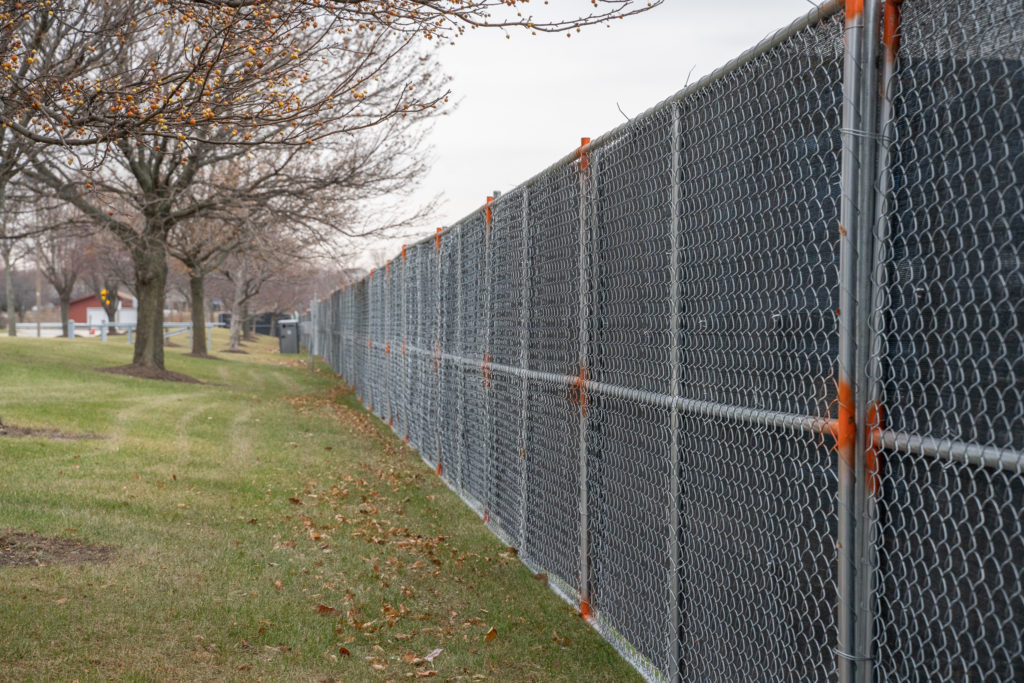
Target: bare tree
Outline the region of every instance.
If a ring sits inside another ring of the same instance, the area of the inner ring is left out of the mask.
[[[67,205],[59,205],[48,210],[37,209],[37,224],[47,229],[41,229],[35,240],[35,254],[38,266],[44,278],[54,289],[58,297],[61,315],[62,333],[64,337],[69,337],[69,308],[72,294],[81,272],[82,262],[79,257],[88,241],[87,226],[83,226],[71,207]]]
[[[139,321],[133,364],[163,370],[162,317],[168,236],[181,222],[202,217],[226,199],[196,181],[202,168],[239,159],[262,147],[312,149],[322,154],[320,177],[290,173],[306,190],[318,186],[359,191],[331,167],[330,141],[357,142],[361,150],[387,145],[348,169],[364,180],[373,160],[387,160],[400,169],[416,151],[408,125],[428,117],[447,101],[448,90],[431,57],[430,46],[442,38],[452,38],[470,27],[522,28],[545,31],[565,30],[643,11],[636,0],[592,0],[588,13],[565,19],[537,19],[523,12],[519,0],[379,0],[372,2],[317,0],[166,0],[159,4],[79,0],[23,0],[0,33],[0,66],[10,77],[3,87],[0,122],[25,139],[60,150],[80,150],[66,156],[31,156],[32,176],[118,237],[133,257]],[[288,166],[271,162],[270,171],[254,175],[247,190],[269,192]],[[120,215],[98,199],[111,192],[128,192],[136,215]],[[81,171],[109,165],[116,158],[115,170],[105,170],[99,195]],[[320,229],[330,226],[323,218],[300,212],[297,223]]]

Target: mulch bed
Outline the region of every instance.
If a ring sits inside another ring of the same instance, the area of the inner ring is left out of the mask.
[[[61,430],[55,429],[28,427],[6,424],[0,421],[0,437],[10,437],[14,438],[23,437],[35,437],[63,441],[67,441],[97,439],[102,439],[107,437],[99,435],[65,432]]]
[[[67,564],[99,563],[111,560],[117,552],[113,547],[90,545],[71,539],[39,536],[38,534],[14,531],[0,531],[0,567],[22,567]]]
[[[140,378],[198,384],[203,384],[200,380],[184,374],[142,366],[132,365],[127,365],[105,368],[98,368],[99,371],[106,372],[113,374],[124,375]]]

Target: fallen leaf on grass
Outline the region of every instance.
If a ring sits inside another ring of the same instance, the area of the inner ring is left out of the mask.
[[[272,582],[273,586],[278,590],[282,590],[283,589],[283,585],[281,581],[279,580],[275,580],[273,581]]]
[[[316,607],[317,612],[322,615],[327,615],[331,614],[335,612],[335,608],[324,604],[318,604]]]
[[[343,647],[339,647],[339,654],[344,657],[350,657],[351,653],[347,648]]]
[[[296,505],[303,505],[303,502],[298,498],[294,497],[290,497],[289,500],[292,503]]]
[[[431,663],[443,652],[443,648],[437,648],[422,658],[426,661]]]
[[[533,577],[544,585],[548,585],[548,577],[546,573],[538,573]]]
[[[486,642],[491,642],[497,638],[497,632],[495,628],[491,627],[487,633],[485,634],[484,638]]]
[[[66,603],[69,600],[66,596],[55,601],[55,604],[61,605]]]

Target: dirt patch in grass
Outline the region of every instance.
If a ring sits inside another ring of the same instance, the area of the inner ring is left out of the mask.
[[[107,437],[99,435],[65,432],[61,430],[55,429],[28,427],[23,427],[16,425],[4,424],[0,421],[0,437],[10,437],[14,438],[25,437],[35,437],[61,441],[68,441],[98,439],[102,439]]]
[[[0,567],[21,567],[66,564],[102,563],[111,560],[116,552],[114,548],[107,546],[88,545],[76,540],[56,537],[45,537],[38,534],[14,531],[0,531]]]
[[[202,382],[188,375],[154,368],[129,364],[129,365],[118,366],[106,368],[98,368],[99,371],[114,374],[133,376],[138,378],[198,384],[202,384]]]
[[[221,352],[225,353],[242,354],[248,355],[249,352],[240,349],[236,350],[229,349],[225,349]]]

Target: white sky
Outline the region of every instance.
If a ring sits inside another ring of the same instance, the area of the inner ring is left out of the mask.
[[[632,118],[724,63],[813,9],[810,0],[733,0],[714,2],[691,0],[666,0],[665,4],[646,13],[605,26],[590,27],[571,37],[511,31],[509,39],[499,30],[475,30],[441,52],[441,64],[450,76],[456,109],[437,119],[428,140],[433,148],[430,171],[416,197],[422,200],[441,194],[442,204],[431,222],[404,239],[369,244],[357,265],[368,267],[395,255],[403,242],[410,243],[456,221],[478,208],[493,190],[508,191],[576,148],[581,137],[596,137],[626,121],[618,107]],[[557,0],[558,9],[574,16],[590,5],[580,0]]]

